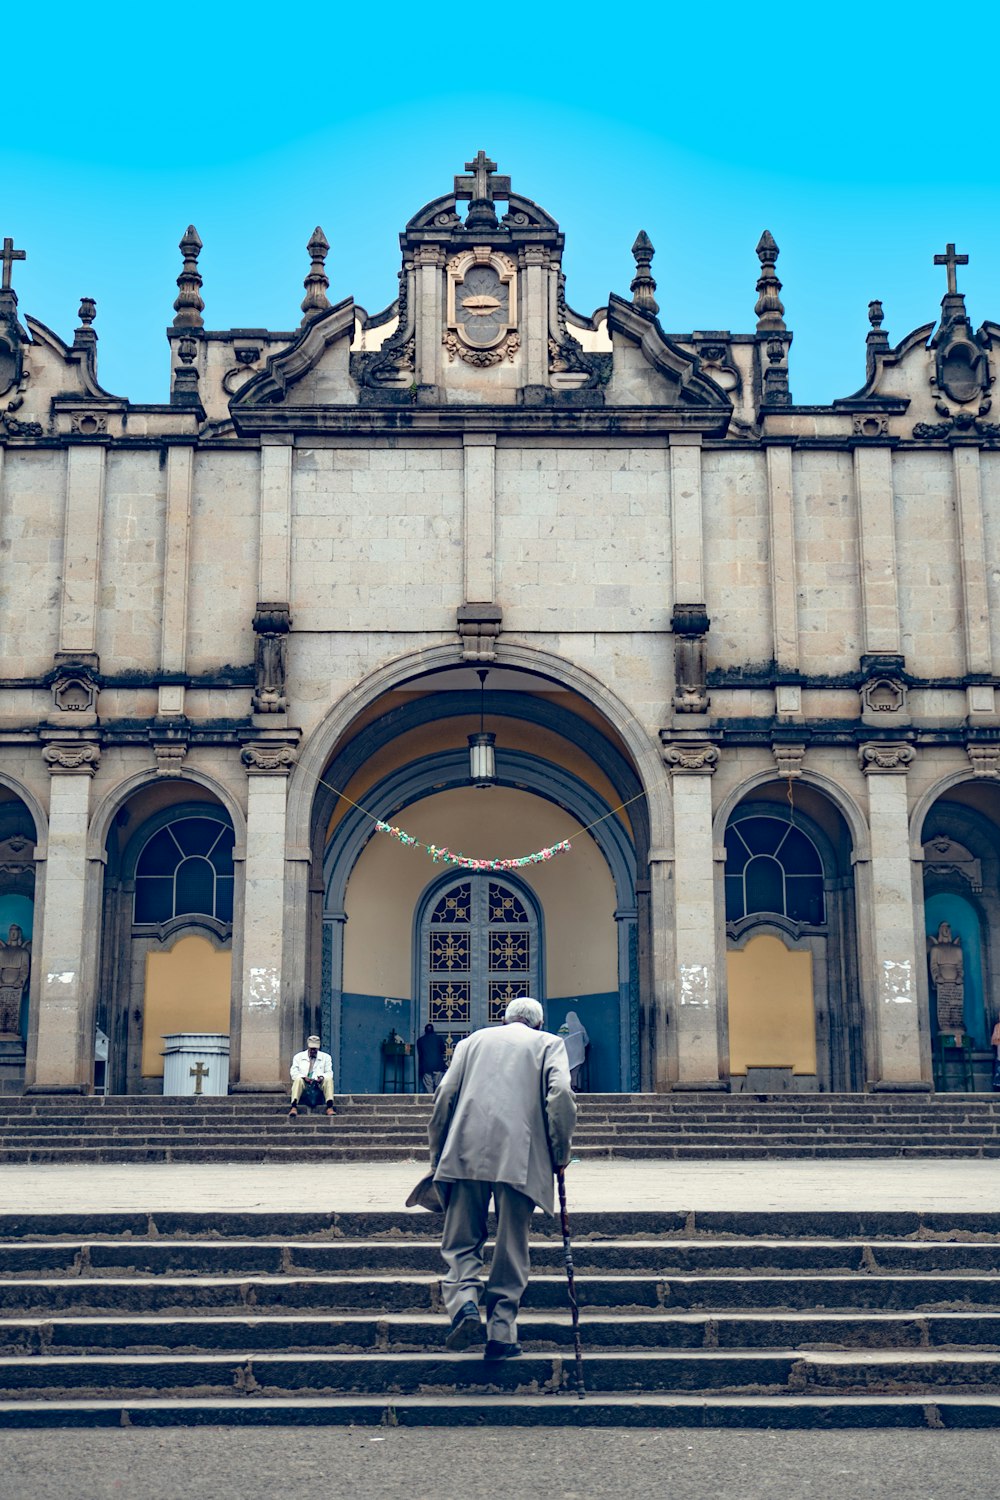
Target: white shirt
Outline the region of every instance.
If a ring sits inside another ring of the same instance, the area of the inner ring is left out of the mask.
[[[304,1050],[294,1055],[290,1068],[290,1075],[292,1079],[307,1078],[321,1079],[333,1075],[332,1060],[331,1055],[322,1051],[317,1051],[315,1058],[310,1059],[308,1050]]]

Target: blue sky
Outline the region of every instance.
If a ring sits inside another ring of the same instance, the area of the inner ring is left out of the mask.
[[[6,81],[16,123],[7,129],[0,226],[30,258],[14,269],[21,307],[70,340],[81,294],[97,298],[101,383],[138,402],[167,399],[167,344],[182,230],[192,221],[201,233],[206,326],[292,328],[298,323],[308,237],[318,222],[330,241],[331,298],[349,295],[373,312],[395,296],[399,229],[483,146],[520,191],[546,206],[565,230],[569,303],[587,313],[629,287],[636,230],[652,236],[664,328],[752,330],[757,238],[766,226],[778,240],[795,400],[824,403],[862,384],[868,299],[881,297],[892,342],[937,316],[945,278],[932,259],[951,240],[972,259],[959,276],[973,322],[1000,318],[1000,208],[991,79],[982,61],[995,53],[997,20],[975,11],[976,31],[941,7],[889,4],[861,9],[793,5],[576,7],[571,17],[536,6],[522,22],[510,8],[382,4],[368,11],[331,6],[104,5],[99,13],[59,3],[4,14]]]

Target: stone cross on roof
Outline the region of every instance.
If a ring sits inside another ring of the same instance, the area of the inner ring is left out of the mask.
[[[4,237],[3,246],[0,256],[3,268],[2,279],[2,290],[12,290],[12,268],[13,262],[26,260],[26,251],[14,249],[12,237]]]
[[[934,259],[934,264],[947,266],[947,290],[949,295],[957,295],[957,288],[956,267],[960,265],[967,265],[970,257],[966,254],[956,254],[954,243],[947,243],[945,254],[935,254]]]
[[[508,200],[511,189],[510,176],[495,176],[497,165],[481,148],[474,160],[465,164],[465,169],[469,176],[456,175],[453,183],[456,199],[470,199],[474,202],[493,202],[495,198]]]

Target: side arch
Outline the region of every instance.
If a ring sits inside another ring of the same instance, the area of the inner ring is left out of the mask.
[[[798,780],[814,788],[829,800],[844,818],[851,836],[854,859],[859,862],[870,859],[870,833],[867,819],[854,799],[836,781],[822,773],[803,768]],[[767,785],[779,785],[786,779],[779,776],[772,768],[746,778],[728,793],[717,810],[713,822],[713,840],[717,851],[724,838],[726,828],[735,809],[750,793]]]
[[[246,839],[246,818],[243,809],[226,786],[203,772],[192,770],[182,770],[167,777],[151,768],[134,775],[119,783],[106,794],[92,815],[88,837],[87,859],[104,861],[107,837],[117,811],[138,791],[148,785],[182,785],[193,783],[202,787],[213,795],[228,812],[233,828],[236,842],[234,858],[245,861]]]

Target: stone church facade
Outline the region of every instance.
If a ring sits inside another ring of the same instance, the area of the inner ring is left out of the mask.
[[[498,1018],[510,994],[538,993],[554,1028],[574,1009],[591,1035],[588,1086],[594,1090],[988,1088],[1000,965],[1000,426],[990,413],[1000,327],[968,319],[953,245],[939,257],[947,284],[939,317],[893,345],[872,302],[863,388],[822,408],[794,405],[775,240],[762,235],[752,332],[669,332],[684,309],[658,307],[650,241],[640,232],[629,293],[584,316],[567,302],[559,225],[480,155],[402,231],[398,296],[376,316],[331,292],[322,230],[311,237],[301,320],[291,331],[207,328],[196,230],[185,234],[170,345],[170,403],[134,405],[99,384],[94,302],[85,298],[69,344],[17,306],[15,242],[4,241],[0,334],[0,1089],[90,1090],[97,1037],[107,1038],[107,1088],[138,1094],[161,1090],[165,1035],[228,1034],[232,1090],[277,1089],[306,1032],[320,1029],[343,1090],[378,1090],[383,1038],[415,1039],[429,1018],[450,1040]],[[429,857],[427,845],[495,863],[481,869]],[[494,762],[470,775],[470,741]]]

